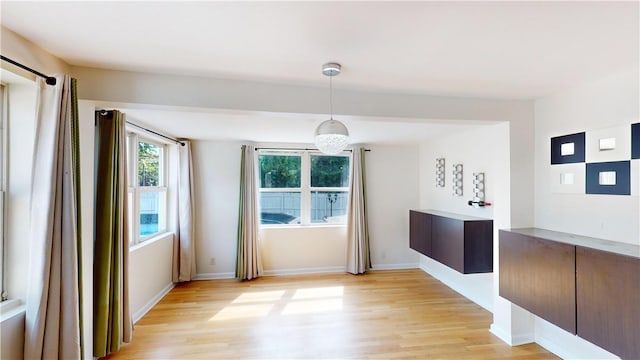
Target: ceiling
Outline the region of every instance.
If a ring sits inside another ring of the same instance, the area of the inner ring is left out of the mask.
[[[640,58],[639,2],[455,2],[335,2],[331,1],[271,2],[32,2],[1,1],[1,25],[20,34],[71,65],[112,69],[202,76],[308,86],[327,86],[327,81],[320,71],[321,64],[330,60],[342,63],[344,72],[334,83],[343,89],[374,92],[514,99],[536,99],[620,71],[639,66]],[[414,135],[418,130],[409,126],[404,135]],[[377,132],[394,132],[380,127]],[[188,118],[207,117],[191,114]]]

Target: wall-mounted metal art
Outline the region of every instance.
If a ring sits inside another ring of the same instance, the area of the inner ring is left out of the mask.
[[[445,158],[437,158],[436,161],[436,187],[444,188],[445,186]]]
[[[463,196],[463,165],[461,164],[454,164],[453,167],[452,187],[454,196]]]

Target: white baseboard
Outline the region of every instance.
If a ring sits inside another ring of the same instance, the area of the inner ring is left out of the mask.
[[[556,342],[544,336],[538,336],[536,339],[536,343],[542,347],[563,359],[569,359],[574,358],[567,350],[567,349]]]
[[[196,274],[196,276],[194,276],[193,280],[210,280],[227,279],[231,279],[235,278],[235,273],[233,272],[227,272],[223,273],[206,273]]]
[[[175,285],[174,283],[170,283],[157,294],[148,302],[140,309],[133,314],[133,323],[137,322],[150,310],[167,294],[173,289]]]
[[[510,346],[517,346],[521,345],[535,342],[533,333],[518,334],[513,336],[506,331],[494,323],[490,325],[490,329],[488,330]]]
[[[619,357],[602,348],[556,326],[540,318],[536,317],[536,332],[535,341],[541,346],[551,352],[564,359],[576,359],[585,360],[590,359],[594,360],[619,359]]]
[[[315,274],[338,273],[345,273],[347,269],[343,266],[335,266],[331,267],[327,267],[305,268],[289,269],[269,270],[264,270],[264,276],[279,276],[292,275]]]
[[[501,340],[506,343],[506,344],[511,345],[511,337],[505,330],[493,323],[490,326],[489,331],[496,336]]]
[[[403,264],[381,264],[372,266],[371,270],[393,270],[412,269],[418,269],[420,264],[416,263],[405,263]]]

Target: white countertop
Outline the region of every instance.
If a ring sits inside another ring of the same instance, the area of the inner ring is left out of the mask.
[[[518,228],[516,229],[507,229],[501,230],[543,239],[567,244],[585,247],[632,257],[636,258],[640,258],[640,246],[632,244],[596,238],[589,237],[543,229],[537,228]]]
[[[477,217],[462,214],[452,213],[436,210],[426,209],[428,210],[416,209],[411,210],[415,211],[429,214],[444,217],[450,218],[463,221],[485,221],[487,220],[492,221],[492,219]]]

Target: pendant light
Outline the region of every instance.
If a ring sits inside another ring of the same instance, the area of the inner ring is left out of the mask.
[[[322,153],[332,155],[338,154],[345,149],[348,144],[349,134],[346,126],[339,121],[333,119],[332,98],[332,77],[340,74],[341,69],[341,65],[337,63],[327,63],[322,66],[322,71],[324,75],[329,76],[330,82],[330,119],[323,122],[318,126],[315,132],[315,143],[317,147]]]

